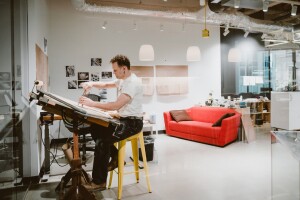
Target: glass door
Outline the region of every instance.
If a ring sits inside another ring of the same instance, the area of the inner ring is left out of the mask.
[[[26,99],[28,88],[26,88],[28,76],[26,72],[28,68],[27,25],[27,0],[0,0],[0,24],[1,28],[0,35],[0,187],[1,199],[23,199],[27,186],[22,182],[23,174],[23,132],[29,132],[29,124],[23,120],[28,120],[28,102]]]

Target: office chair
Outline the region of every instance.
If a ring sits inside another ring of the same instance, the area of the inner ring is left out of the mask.
[[[91,141],[93,141],[91,135],[87,135],[91,133],[91,128],[90,124],[84,123],[78,125],[79,144],[80,145],[79,150],[82,151],[82,164],[85,165],[86,163],[86,152],[89,151],[93,151],[95,150],[95,146],[89,147],[88,148],[86,144]],[[88,94],[85,96],[95,101],[101,101],[101,96],[94,94]],[[65,125],[67,129],[71,132],[73,132],[73,123],[68,120],[64,119]]]

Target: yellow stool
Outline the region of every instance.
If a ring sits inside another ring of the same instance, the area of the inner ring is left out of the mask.
[[[137,182],[138,183],[139,181],[139,176],[138,155],[138,141],[139,139],[141,149],[144,167],[147,183],[148,188],[148,192],[151,193],[151,188],[150,184],[149,177],[147,162],[145,148],[143,134],[143,132],[139,132],[139,133],[132,136],[126,139],[119,141],[117,146],[118,148],[118,172],[117,170],[118,176],[118,199],[120,200],[122,195],[123,177],[124,174],[136,173],[135,174]],[[134,170],[136,171],[132,172],[124,173],[124,161],[125,156],[126,144],[127,141],[131,141],[133,158],[134,162]],[[113,171],[110,171],[110,176],[108,188],[109,188],[110,190],[112,181],[113,175]]]

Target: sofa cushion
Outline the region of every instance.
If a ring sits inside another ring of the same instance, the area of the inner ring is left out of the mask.
[[[236,114],[234,113],[227,113],[225,114],[218,119],[212,126],[213,127],[221,126],[223,118],[224,119],[230,117]]]
[[[201,122],[195,121],[182,121],[177,123],[174,121],[172,122],[170,122],[169,126],[171,131],[174,131],[188,134],[192,135],[196,135],[204,137],[213,138],[218,138],[221,128],[222,127],[212,127],[212,123]]]
[[[192,121],[191,117],[187,114],[186,110],[174,110],[170,111],[170,113],[172,117],[176,122],[183,121]]]

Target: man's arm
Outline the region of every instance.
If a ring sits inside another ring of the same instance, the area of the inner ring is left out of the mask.
[[[90,89],[94,87],[98,89],[109,88],[113,88],[117,87],[116,83],[114,82],[95,82],[91,81],[89,82],[85,82],[81,83],[81,85],[85,91],[86,89],[87,93]]]
[[[132,98],[128,95],[124,93],[122,93],[115,102],[113,102],[103,103],[94,101],[86,97],[82,96],[80,98],[79,103],[87,106],[94,107],[106,110],[118,110],[128,103],[131,99]]]

